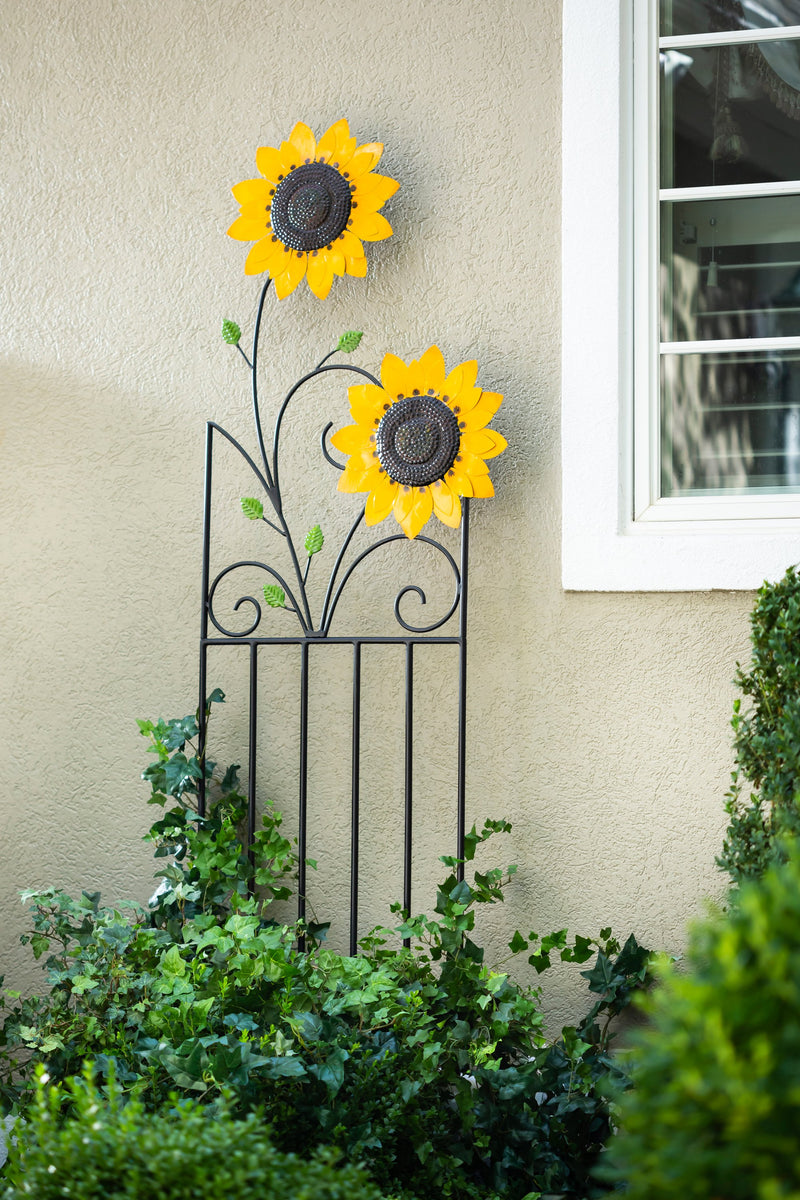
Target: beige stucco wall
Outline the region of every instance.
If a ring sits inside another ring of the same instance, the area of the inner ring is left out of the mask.
[[[592,932],[607,924],[659,948],[679,949],[685,920],[722,884],[713,864],[723,828],[722,799],[730,771],[729,727],[734,662],[747,653],[748,594],[624,595],[563,594],[559,574],[560,3],[555,0],[403,0],[399,3],[244,0],[0,0],[2,297],[0,492],[3,516],[0,856],[0,968],[10,986],[31,986],[36,975],[17,943],[24,921],[17,889],[40,885],[100,888],[108,899],[150,894],[153,864],[140,839],[149,822],[136,717],[182,714],[195,707],[204,421],[212,416],[251,446],[246,370],[217,332],[223,315],[251,326],[259,284],[243,275],[245,248],[224,236],[236,210],[228,188],[254,173],[254,148],[284,138],[297,118],[319,131],[344,114],[360,139],[386,142],[383,169],[403,183],[385,209],[397,236],[371,249],[369,280],[338,280],[324,305],[303,288],[281,305],[271,299],[265,356],[274,398],[351,327],[367,331],[356,361],[374,369],[387,349],[410,358],[436,340],[450,364],[477,356],[482,384],[507,395],[497,422],[512,446],[493,466],[498,498],[475,504],[471,559],[469,814],[509,817],[515,828],[500,856],[521,864],[507,907],[488,915],[497,956],[514,927]],[[318,715],[328,721],[312,747],[312,852],[325,864],[342,857],[349,743],[346,664],[330,660],[313,686]],[[452,788],[438,751],[452,731],[446,678],[421,668],[419,762],[432,761],[420,788],[420,904],[429,905],[437,852],[447,852]],[[328,383],[299,406],[294,428],[303,449],[287,450],[286,481],[306,486],[297,522],[322,520],[332,547],[355,510],[306,446],[324,420],[347,421],[343,387]],[[378,842],[365,857],[368,918],[380,919],[398,831],[401,773],[391,758],[400,717],[388,707],[381,718],[388,734],[366,748],[365,805]],[[260,697],[265,722],[261,779],[280,804],[290,807],[294,784],[291,663],[277,655]],[[252,485],[234,470],[219,495],[221,548],[267,554],[235,507]],[[219,740],[241,759],[244,674],[228,659],[209,673],[232,697]],[[363,606],[373,620],[405,579],[389,561],[352,599],[343,620]],[[344,879],[332,866],[317,882],[320,915],[331,915],[343,897]],[[570,1009],[575,985],[564,971],[549,989],[547,1008],[557,1016]],[[368,681],[373,738],[379,676],[391,668],[378,661]]]

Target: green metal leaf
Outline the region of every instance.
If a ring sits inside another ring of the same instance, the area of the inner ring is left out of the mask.
[[[322,531],[319,525],[315,525],[309,532],[305,539],[305,549],[310,557],[319,552],[323,548],[324,538]]]
[[[348,331],[340,336],[337,347],[337,351],[347,353],[351,353],[357,349],[364,334],[359,331]]]
[[[277,608],[285,608],[285,592],[279,585],[265,585],[263,590],[266,602],[270,607]]]
[[[229,320],[224,320],[222,324],[222,337],[225,342],[232,345],[238,345],[241,338],[241,329],[237,323]]]
[[[260,519],[263,515],[263,505],[261,501],[255,498],[249,497],[242,497],[241,502],[242,510],[245,516],[252,520]]]

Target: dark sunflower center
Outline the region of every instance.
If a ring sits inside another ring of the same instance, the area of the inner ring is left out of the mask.
[[[413,396],[400,399],[388,409],[380,422],[376,436],[376,451],[381,465],[392,479],[402,484],[412,486],[426,486],[443,477],[453,464],[460,444],[460,434],[457,418],[444,402],[433,396]]]
[[[270,218],[274,233],[287,247],[301,252],[318,250],[332,243],[345,230],[350,215],[351,203],[350,185],[336,169],[325,163],[309,163],[297,167],[278,183],[271,203]]]

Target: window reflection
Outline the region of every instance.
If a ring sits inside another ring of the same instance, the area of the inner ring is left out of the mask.
[[[662,91],[661,120],[661,181],[663,187],[687,187],[800,179],[800,40],[785,40],[698,49],[661,51]]]
[[[667,496],[735,494],[747,491],[800,491],[800,354],[761,353],[663,355],[662,362],[662,495]]]
[[[719,0],[667,0],[661,6],[660,33],[664,36],[764,28],[800,24],[800,0]]]

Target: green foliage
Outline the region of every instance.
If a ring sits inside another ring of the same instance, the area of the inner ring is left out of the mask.
[[[340,336],[337,346],[337,351],[347,353],[352,353],[357,349],[363,337],[363,333],[359,331],[348,331]]]
[[[800,810],[797,803],[800,786],[800,584],[800,573],[792,566],[779,582],[763,584],[751,617],[752,662],[747,673],[737,664],[736,682],[748,702],[746,709],[739,698],[735,701],[732,722],[737,765],[725,806],[730,820],[718,865],[728,872],[735,885],[751,878],[759,878],[772,862],[784,860],[783,836],[800,834]]]
[[[321,529],[319,525],[315,525],[306,536],[304,545],[309,558],[323,549],[324,537]]]
[[[284,590],[278,585],[268,585],[264,586],[263,592],[266,602],[270,607],[277,608],[282,608],[286,607],[286,599]]]
[[[795,845],[789,861],[769,868],[760,880],[742,884],[737,907],[693,930],[688,957],[688,974],[665,965],[662,984],[647,1007],[651,1025],[639,1038],[632,1058],[634,1088],[621,1099],[621,1136],[610,1144],[611,1176],[628,1181],[627,1200],[711,1200],[774,1200],[800,1197],[800,1155],[797,1136],[800,1122],[800,859]]]
[[[242,332],[238,324],[229,320],[224,320],[222,324],[222,337],[225,342],[232,345],[238,345],[241,338]]]
[[[266,1196],[287,1200],[381,1200],[363,1171],[349,1165],[337,1165],[335,1153],[324,1150],[299,1157],[276,1150],[261,1119],[255,1114],[236,1120],[224,1105],[206,1106],[173,1096],[171,1108],[159,1113],[149,1112],[141,1098],[128,1099],[113,1078],[102,1092],[88,1069],[82,1077],[69,1080],[66,1086],[46,1086],[47,1076],[41,1071],[34,1099],[6,1169],[8,1185],[2,1194],[3,1200],[59,1200],[66,1195],[74,1200],[138,1200],[156,1196],[161,1200],[217,1200],[224,1196],[236,1196],[238,1200],[262,1200]]]
[[[247,497],[241,497],[241,503],[242,511],[247,518],[251,520],[255,520],[263,518],[264,513],[263,504],[258,498]]]
[[[645,979],[647,955],[631,937],[622,950],[607,929],[596,939],[514,934],[511,953],[534,949],[529,961],[544,971],[552,954],[579,964],[597,956],[586,976],[593,1002],[586,1019],[548,1046],[543,1035],[538,989],[519,986],[506,972],[488,965],[476,931],[479,911],[501,901],[517,867],[477,869],[462,877],[488,840],[511,829],[506,821],[490,821],[466,834],[464,862],[445,856],[447,872],[431,915],[406,913],[393,906],[397,926],[374,928],[355,958],[332,953],[324,943],[325,926],[282,922],[273,903],[288,898],[299,861],[270,805],[249,857],[242,839],[246,802],[238,790],[236,765],[223,773],[200,753],[196,715],[176,720],[138,723],[155,756],[145,771],[153,803],[165,809],[148,834],[160,863],[161,886],[149,907],[103,908],[94,892],[74,900],[54,889],[31,894],[33,926],[24,939],[46,964],[49,993],[13,1002],[0,1030],[0,1107],[29,1114],[34,1070],[43,1063],[54,1083],[79,1075],[84,1060],[91,1060],[101,1085],[112,1073],[125,1092],[134,1091],[149,1113],[175,1107],[175,1095],[213,1106],[225,1098],[231,1117],[262,1113],[280,1150],[306,1154],[310,1147],[327,1145],[367,1167],[377,1187],[426,1200],[554,1193],[580,1200],[607,1190],[586,1180],[611,1127],[605,1081],[621,1077],[609,1054],[609,1023]],[[197,791],[204,774],[209,802],[205,818],[196,813]],[[208,710],[224,698],[218,690],[209,697]]]

